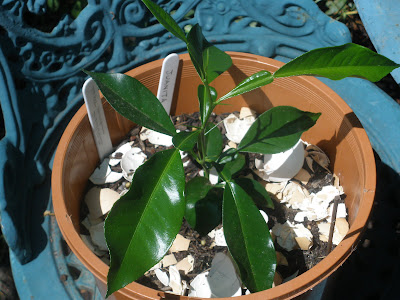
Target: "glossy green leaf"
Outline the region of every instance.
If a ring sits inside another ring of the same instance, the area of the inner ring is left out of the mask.
[[[142,0],[142,1],[156,18],[167,30],[178,38],[187,43],[186,35],[173,18],[159,6],[150,0]]]
[[[272,154],[282,152],[294,146],[300,138],[302,133],[312,127],[316,122],[320,115],[320,113],[305,112],[293,107],[287,106],[280,106],[270,109],[259,116],[246,133],[238,147],[239,152],[240,151],[267,154]]]
[[[199,75],[203,82],[206,81],[210,83],[221,74],[227,70],[232,65],[232,61],[229,55],[223,51],[214,46],[206,40],[203,34],[200,26],[197,24],[192,27],[187,36],[188,43],[187,44],[187,48],[192,61]]]
[[[106,99],[116,111],[126,118],[138,124],[162,133],[173,136],[175,133],[175,128],[170,118],[162,105],[155,95],[140,82],[134,78],[123,74],[117,74],[98,73],[86,71],[85,72],[92,77],[103,94]]]
[[[199,85],[198,88],[198,96],[200,111],[200,116],[203,123],[207,117],[208,114],[212,112],[209,111],[212,111],[214,107],[214,102],[216,101],[217,95],[215,88],[209,86],[209,90],[203,85]]]
[[[308,75],[321,76],[336,80],[342,79],[346,77],[359,77],[367,79],[371,81],[378,81],[392,71],[400,66],[394,62],[387,58],[374,52],[369,49],[359,45],[350,43],[340,46],[321,48],[312,50],[294,59],[286,64],[274,73],[274,78],[301,75]]]
[[[212,185],[210,183],[208,179],[204,177],[195,177],[186,184],[185,192],[186,202],[186,208],[185,217],[191,227],[195,229],[200,235],[204,236],[221,223],[222,215],[222,206],[223,188],[216,188]]]
[[[240,153],[238,153],[238,154],[234,156],[232,160],[229,161],[224,164],[215,164],[216,170],[220,173],[222,178],[226,181],[231,179],[233,175],[234,175],[238,172],[244,167],[246,163],[246,159],[244,155]]]
[[[195,131],[189,132],[185,132],[183,131],[178,133],[174,135],[172,141],[175,147],[183,151],[191,151],[197,142],[200,132],[201,131],[197,130]]]
[[[206,73],[207,82],[210,83],[215,79],[221,74],[229,69],[232,65],[232,60],[230,56],[223,51],[216,47],[211,45],[206,48],[203,53],[203,58],[204,66]]]
[[[255,180],[248,178],[236,178],[234,181],[252,198],[257,207],[262,208],[269,208],[273,209],[274,205],[273,201],[263,185],[259,182]]]
[[[216,162],[219,164],[225,164],[232,161],[236,159],[239,154],[237,150],[238,149],[230,148],[229,148],[221,154],[219,158],[218,158]]]
[[[224,233],[229,250],[238,267],[242,281],[247,288],[252,292],[256,292],[271,288],[275,274],[276,260],[276,255],[272,239],[267,225],[264,219],[248,194],[237,184],[233,182],[227,182],[224,193],[223,204],[223,223]]]
[[[164,257],[180,229],[185,210],[185,201],[184,197],[185,181],[184,170],[178,149],[169,149],[154,154],[149,160],[136,170],[130,190],[115,203],[105,222],[105,235],[111,258],[108,276],[108,287],[107,296],[137,279]]]
[[[208,123],[206,126],[205,138],[206,148],[206,160],[209,161],[215,161],[220,155],[222,151],[223,147],[223,138],[221,133],[218,127],[211,123]]]
[[[219,99],[218,98],[218,102],[220,102],[227,99],[232,97],[237,96],[250,91],[268,84],[272,82],[273,81],[273,77],[271,73],[267,71],[260,71],[250,76],[238,84],[235,88]]]
[[[187,48],[192,62],[198,74],[204,83],[206,77],[203,62],[203,50],[209,46],[210,46],[206,39],[204,37],[202,33],[201,28],[197,23],[190,30],[187,36],[188,43],[187,44]]]

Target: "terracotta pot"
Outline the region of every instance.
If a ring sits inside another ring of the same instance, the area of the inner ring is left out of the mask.
[[[366,134],[355,115],[342,99],[328,87],[315,78],[303,76],[276,80],[270,85],[235,98],[228,100],[231,105],[218,106],[216,113],[238,110],[243,106],[248,106],[260,113],[274,106],[281,105],[291,105],[303,110],[323,113],[316,125],[303,135],[303,139],[320,147],[327,153],[331,160],[331,168],[340,178],[346,194],[346,204],[349,215],[350,231],[342,242],[324,259],[310,270],[288,282],[268,290],[242,297],[239,299],[289,299],[305,292],[323,280],[339,267],[355,248],[369,216],[374,199],[376,176],[373,152]],[[89,123],[85,105],[73,118],[64,133],[58,147],[53,166],[52,181],[53,202],[57,220],[62,233],[68,245],[85,266],[97,277],[101,290],[105,288],[108,266],[89,250],[79,236],[79,213],[84,191],[89,177],[99,161]],[[234,66],[230,70],[215,80],[213,85],[222,96],[246,77],[260,70],[274,71],[283,64],[271,59],[249,54],[231,52]],[[198,110],[197,87],[200,82],[187,54],[181,56],[181,70],[178,78],[172,114],[192,113]],[[132,283],[114,294],[116,299],[188,299],[188,297],[181,297],[160,292],[136,283]],[[162,61],[158,60],[139,67],[127,73],[141,81],[156,95]],[[129,131],[134,125],[116,113],[105,101],[104,107],[112,141],[116,145]]]

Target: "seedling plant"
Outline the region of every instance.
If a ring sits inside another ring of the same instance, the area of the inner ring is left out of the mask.
[[[93,78],[106,99],[117,112],[139,125],[172,136],[173,148],[156,153],[136,170],[129,191],[116,202],[105,220],[105,236],[110,254],[110,264],[107,296],[136,280],[163,258],[171,246],[185,218],[192,228],[204,236],[222,222],[228,249],[236,265],[243,283],[252,293],[272,288],[276,264],[276,255],[269,229],[257,206],[273,208],[273,203],[262,185],[254,179],[237,178],[237,174],[245,165],[245,153],[273,154],[288,150],[298,142],[302,133],[315,125],[321,113],[304,111],[288,106],[277,106],[259,115],[236,149],[223,150],[223,138],[217,126],[209,121],[214,108],[229,99],[271,83],[277,78],[301,75],[315,75],[337,80],[351,76],[377,81],[400,65],[363,47],[351,43],[340,46],[316,49],[308,52],[284,65],[273,74],[267,71],[257,72],[244,80],[228,93],[220,97],[211,83],[220,75],[231,67],[232,63],[230,56],[207,41],[200,26],[196,25],[186,34],[168,13],[150,0],[141,0],[167,30],[185,43],[192,62],[202,82],[197,88],[201,126],[194,131],[177,133],[171,120],[158,99],[142,84],[136,79],[123,74],[109,74],[84,71]],[[186,183],[180,150],[188,152],[192,158],[204,171],[204,177],[195,177]],[[219,173],[219,183],[213,186],[208,179],[212,167]]]

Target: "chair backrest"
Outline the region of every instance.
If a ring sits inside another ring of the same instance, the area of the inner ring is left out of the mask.
[[[70,119],[82,103],[81,87],[86,78],[81,69],[100,71],[123,72],[150,61],[164,57],[172,52],[184,52],[185,45],[166,31],[150,14],[139,0],[90,0],[76,19],[67,16],[55,21],[44,0],[15,1],[3,0],[0,9],[0,97],[7,135],[0,141],[0,202],[2,231],[11,249],[21,262],[26,262],[36,257],[41,248],[37,246],[38,238],[44,239],[40,225],[43,219],[43,213],[50,199],[50,177],[53,154],[63,130]],[[159,4],[172,15],[185,30],[197,23],[201,25],[208,40],[224,50],[248,52],[278,59],[284,61],[295,57],[308,50],[318,47],[343,44],[351,41],[349,32],[343,24],[332,20],[322,13],[313,0],[157,0]]]

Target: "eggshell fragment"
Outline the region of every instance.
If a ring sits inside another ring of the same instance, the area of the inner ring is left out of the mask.
[[[295,179],[299,181],[303,184],[306,185],[310,179],[311,177],[310,173],[304,169],[302,167],[299,172],[294,176],[294,180]]]
[[[170,254],[165,256],[164,257],[161,262],[162,262],[162,266],[165,268],[171,266],[169,265],[174,265],[178,262],[177,261],[174,255],[174,254]]]
[[[289,252],[298,246],[304,250],[308,250],[312,245],[312,233],[306,228],[305,228],[303,224],[295,224],[297,225],[291,224],[288,220],[284,224],[276,223],[272,229],[272,232],[276,235],[278,244]]]
[[[302,168],[304,160],[304,145],[300,139],[293,147],[283,152],[278,153],[274,154],[264,154],[263,163],[257,162],[256,167],[258,170],[257,174],[263,179],[268,181],[279,182],[287,181],[294,177],[300,170]]]
[[[179,272],[175,266],[169,266],[169,273],[170,277],[169,280],[169,285],[172,289],[172,291],[174,294],[181,295],[183,290],[180,273]]]
[[[247,117],[254,117],[255,119],[256,115],[256,112],[248,107],[242,107],[240,111],[239,118],[239,119],[243,119]]]
[[[89,210],[90,218],[98,218],[108,213],[111,209],[114,204],[120,197],[119,193],[109,188],[104,188],[92,187],[88,192],[85,197],[85,202]]]
[[[348,233],[349,229],[349,225],[346,219],[344,218],[337,218],[336,221],[335,226],[340,235],[343,237]]]
[[[190,284],[189,288],[189,292],[188,296],[190,297],[211,298],[212,295],[209,283],[207,278],[209,273],[210,272],[206,271],[196,276]]]
[[[106,157],[101,163],[99,167],[95,169],[91,176],[90,175],[89,180],[94,184],[99,185],[107,183],[112,183],[117,181],[122,178],[122,174],[117,172],[113,172],[110,167],[109,164],[110,159]]]
[[[175,239],[170,249],[170,252],[176,252],[183,251],[187,251],[189,247],[190,241],[190,240],[183,237],[182,235],[178,234]]]
[[[193,256],[189,255],[188,256],[180,261],[176,264],[176,268],[183,271],[185,275],[192,271],[193,269],[194,264],[194,260]]]
[[[139,147],[135,147],[133,148],[132,148],[123,155],[121,161],[122,174],[126,180],[130,181],[131,183],[133,176],[133,175],[137,168],[139,168],[144,162],[147,157],[142,151]]]
[[[108,251],[108,249],[105,238],[104,233],[104,222],[103,222],[96,225],[91,226],[90,230],[89,228],[90,235],[94,245],[98,247],[101,250]]]
[[[160,269],[155,269],[155,274],[158,280],[165,286],[169,286],[169,278],[168,274]]]
[[[227,246],[223,230],[223,228],[219,228],[221,229],[215,230],[215,242],[217,246]]]
[[[223,123],[225,127],[226,131],[226,137],[231,141],[237,144],[239,144],[248,130],[254,122],[256,118],[252,116],[246,117],[242,120],[238,118],[233,114],[230,114],[228,117],[223,120]]]
[[[131,142],[126,142],[118,147],[110,156],[110,158],[109,165],[114,166],[118,165],[120,162],[123,155],[132,148],[132,146]]]
[[[232,261],[230,257],[225,254],[220,252],[216,254],[212,262],[210,272],[208,276],[208,280],[210,287],[212,293],[214,297],[230,297],[238,295],[241,295],[241,283],[234,266]]]
[[[140,133],[140,137],[143,141],[147,139],[149,140],[149,142],[157,146],[162,146],[169,147],[173,145],[172,140],[172,136],[171,136],[149,129],[143,127],[142,131]]]

